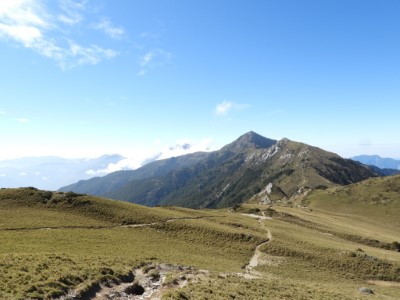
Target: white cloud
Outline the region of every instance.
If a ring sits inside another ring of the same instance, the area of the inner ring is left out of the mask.
[[[25,123],[29,122],[29,119],[25,118],[17,118],[16,121],[21,123]]]
[[[86,64],[96,65],[103,60],[112,58],[118,55],[117,51],[99,46],[95,44],[88,46],[83,46],[72,40],[65,34],[64,25],[73,26],[80,22],[84,19],[82,14],[85,10],[87,1],[81,1],[63,0],[58,3],[63,13],[57,16],[51,14],[44,5],[45,2],[40,0],[0,0],[0,38],[11,40],[17,42],[41,55],[52,59],[56,61],[57,65],[63,69],[67,69]],[[69,41],[65,46],[65,40]]]
[[[43,27],[48,27],[48,22],[42,18],[46,16],[43,10],[43,7],[41,6],[39,1],[29,0],[2,0],[0,3],[0,17],[4,23],[17,23],[23,25],[29,25]]]
[[[45,20],[46,14],[38,1],[28,0],[2,0],[0,3],[0,36],[11,38],[21,43],[26,47],[30,47],[34,42],[42,37],[42,31],[50,27],[49,21]]]
[[[85,172],[87,175],[95,176],[101,173],[99,171],[95,171],[92,169],[89,170]]]
[[[42,37],[41,31],[37,28],[31,26],[21,25],[12,25],[0,24],[0,33],[2,33],[11,37],[20,42],[26,47],[31,47],[34,42]]]
[[[28,174],[24,171],[22,172],[21,172],[17,175],[22,176],[27,176]]]
[[[7,113],[4,111],[0,111],[0,115],[5,115]]]
[[[217,105],[215,109],[215,113],[218,115],[225,115],[229,112],[228,111],[232,109],[233,105],[233,103],[232,102],[224,101],[223,102]]]
[[[105,169],[95,170],[91,169],[87,171],[86,170],[86,174],[93,176],[103,176],[110,173],[117,171],[124,170],[133,170],[138,168],[141,167],[146,159],[145,157],[138,157],[137,156],[130,158],[126,158],[116,163],[112,163],[108,165]]]
[[[149,52],[145,54],[145,55],[140,58],[139,63],[142,66],[146,66],[150,63],[151,63],[155,55],[155,52],[151,51],[153,52]]]
[[[167,148],[160,152],[159,156],[157,156],[157,160],[169,158],[183,155],[196,152],[199,152],[215,150],[211,148],[212,139],[204,139],[199,141],[189,140],[183,140],[177,141],[177,143],[173,146]]]
[[[93,169],[86,171],[86,174],[93,176],[103,176],[112,172],[123,170],[136,169],[142,166],[147,163],[154,161],[183,155],[196,152],[203,151],[201,152],[217,150],[211,147],[212,141],[211,139],[204,139],[199,141],[191,140],[183,140],[177,141],[175,145],[173,146],[163,148],[161,151],[143,151],[129,158],[126,158],[116,163],[112,163],[107,166],[107,168],[99,170],[93,170]]]
[[[170,61],[172,57],[171,53],[168,52],[161,49],[154,49],[152,50],[147,52],[147,53],[140,57],[138,62],[141,67],[140,71],[136,75],[142,76],[146,74],[150,69],[154,69],[155,68],[160,67],[166,64]]]
[[[214,110],[216,115],[223,116],[227,115],[231,110],[241,110],[251,107],[247,104],[241,104],[228,101],[223,101],[223,102],[217,105]]]
[[[95,27],[96,29],[104,31],[105,34],[112,38],[116,39],[120,39],[125,35],[125,31],[124,29],[120,27],[116,27],[108,20],[103,20],[103,21],[95,25]]]

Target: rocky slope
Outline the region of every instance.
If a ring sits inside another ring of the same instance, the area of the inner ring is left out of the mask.
[[[364,165],[318,148],[285,139],[278,141],[265,138],[253,132],[249,132],[241,136],[237,140],[217,151],[208,153],[196,153],[179,157],[154,162],[134,171],[125,171],[113,173],[101,178],[93,179],[62,188],[63,191],[71,191],[99,195],[131,202],[153,206],[158,205],[175,205],[196,208],[207,207],[211,208],[232,206],[251,199],[255,201],[268,203],[272,201],[288,200],[293,197],[310,189],[349,184],[383,174]]]

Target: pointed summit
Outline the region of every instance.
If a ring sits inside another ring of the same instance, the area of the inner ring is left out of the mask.
[[[276,144],[276,140],[266,138],[252,131],[249,131],[238,138],[238,139],[222,148],[223,150],[227,150],[235,152],[239,152],[249,148],[256,149],[263,149],[268,148],[275,144]]]

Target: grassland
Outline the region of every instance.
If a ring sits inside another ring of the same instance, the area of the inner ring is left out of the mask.
[[[363,215],[368,209],[354,199],[351,203],[342,196],[354,194],[339,190],[317,191],[304,200],[309,207],[270,207],[253,204],[246,204],[233,210],[192,210],[174,207],[164,208],[149,208],[137,205],[68,193],[52,193],[29,189],[0,189],[0,299],[56,299],[72,290],[76,290],[77,300],[102,282],[111,281],[115,283],[132,280],[132,271],[149,263],[153,265],[167,263],[179,266],[191,266],[193,270],[206,270],[206,275],[195,277],[182,288],[173,285],[178,274],[173,273],[165,278],[167,288],[162,299],[372,299],[400,299],[400,252],[385,249],[377,245],[368,245],[362,241],[375,239],[384,245],[399,241],[399,227],[396,222],[396,210],[368,210],[369,218]],[[256,246],[267,241],[266,228],[272,235],[272,239],[260,249],[262,253],[253,274],[246,273],[245,267],[254,253]],[[333,191],[345,193],[337,198],[344,208],[333,211],[329,197]],[[396,207],[397,193],[386,195],[392,207]],[[359,292],[360,287],[370,287],[375,295],[367,295]],[[261,220],[245,215],[249,213],[265,217]],[[385,218],[394,222],[381,224]]]
[[[304,204],[316,211],[328,214],[334,212],[335,215],[344,217],[343,219],[348,218],[375,226],[379,226],[386,233],[392,232],[389,236],[383,237],[390,240],[396,237],[399,238],[398,229],[400,226],[400,195],[400,176],[387,177],[371,179],[347,186],[315,191],[305,199]]]
[[[166,262],[217,271],[240,271],[250,257],[255,246],[263,240],[263,234],[251,228],[241,229],[229,224],[217,224],[213,219],[226,218],[226,214],[209,211],[196,211],[174,208],[148,208],[136,205],[84,196],[44,192],[31,189],[0,190],[0,241],[0,299],[51,298],[60,296],[72,288],[77,288],[83,292],[96,282],[108,279],[120,279],[129,274],[133,268],[146,262]],[[147,226],[129,227],[129,225],[152,224]]]
[[[371,295],[365,295],[359,292],[360,287],[368,287],[374,291],[374,298],[381,299],[400,299],[400,253],[379,248],[366,246],[325,232],[327,228],[331,230],[341,230],[334,227],[327,226],[319,227],[317,223],[313,229],[292,222],[288,219],[280,218],[263,221],[272,234],[273,238],[271,242],[262,247],[263,255],[256,270],[261,275],[257,278],[243,278],[231,273],[223,274],[214,274],[209,278],[205,278],[178,291],[174,291],[164,297],[172,299],[371,299]],[[286,213],[295,213],[300,209],[292,208],[285,208]],[[250,205],[247,209],[257,208]],[[310,221],[304,218],[304,222]]]

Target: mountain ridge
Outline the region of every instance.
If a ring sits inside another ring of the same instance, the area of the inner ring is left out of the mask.
[[[350,159],[361,162],[362,163],[368,165],[372,165],[382,169],[391,169],[400,170],[400,161],[399,159],[387,158],[380,157],[379,155],[358,155],[360,156],[355,156],[350,158]]]
[[[288,201],[305,189],[343,185],[382,175],[382,174],[360,163],[340,157],[336,154],[303,143],[295,142],[285,138],[278,141],[266,138],[251,131],[242,135],[238,139],[216,151],[207,153],[201,152],[153,162],[133,171],[121,171],[99,178],[94,178],[88,181],[81,181],[76,184],[61,188],[60,191],[71,191],[90,194],[152,206],[163,205],[175,205],[196,208],[214,208],[232,206],[249,200],[269,202],[274,201]],[[266,189],[270,184],[272,189]]]

